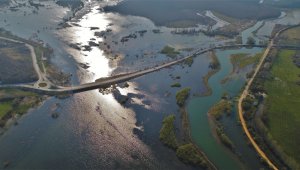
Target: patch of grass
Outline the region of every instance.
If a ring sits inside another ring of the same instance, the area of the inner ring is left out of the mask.
[[[176,99],[177,103],[181,108],[185,103],[185,102],[188,97],[190,92],[190,88],[187,87],[187,88],[182,89],[177,92],[176,95]]]
[[[173,84],[172,83],[171,87],[181,87],[181,84],[177,82]]]
[[[221,101],[216,104],[211,108],[210,107],[209,114],[213,115],[216,120],[219,120],[225,112],[228,116],[231,113],[232,109],[232,105],[230,101],[223,99]]]
[[[2,119],[2,117],[6,115],[8,112],[12,110],[12,102],[1,102],[0,105],[0,119]]]
[[[164,118],[162,127],[160,131],[160,139],[164,144],[173,149],[177,149],[178,145],[175,133],[175,128],[174,123],[175,119],[175,115],[170,115]]]
[[[264,85],[268,95],[265,102],[266,104],[265,113],[268,118],[266,124],[269,130],[271,135],[287,154],[293,158],[299,163],[300,161],[300,149],[299,145],[300,137],[300,116],[299,112],[300,108],[300,86],[295,83],[300,80],[300,69],[293,64],[292,60],[292,56],[295,55],[295,51],[287,50],[283,50],[279,52],[279,53],[273,64],[271,71],[272,74],[275,78],[271,80],[267,80]]]
[[[3,89],[1,90],[0,91],[0,99],[9,98],[13,97],[14,98],[18,97],[33,96],[37,96],[37,94],[32,92],[25,91],[14,89]]]
[[[189,164],[200,166],[204,168],[206,168],[208,166],[206,161],[205,158],[203,158],[201,154],[198,153],[197,149],[193,144],[189,143],[189,144],[182,145],[179,147],[178,148],[176,152],[177,157],[184,162],[184,163]]]
[[[172,47],[168,46],[165,46],[161,51],[161,53],[166,55],[172,58],[174,58],[179,54],[181,53],[177,51]]]

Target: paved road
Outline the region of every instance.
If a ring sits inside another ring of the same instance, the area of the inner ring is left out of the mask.
[[[244,47],[267,47],[263,45],[248,45],[240,44],[238,45],[228,45],[212,47],[207,49],[200,49],[196,50],[192,53],[186,57],[181,58],[167,63],[147,69],[129,73],[110,77],[103,79],[100,80],[95,82],[83,84],[82,85],[66,87],[57,86],[53,86],[53,84],[50,84],[55,88],[42,87],[36,86],[37,83],[33,86],[29,84],[21,84],[5,85],[1,85],[0,88],[17,88],[25,90],[30,90],[38,93],[51,95],[55,95],[65,93],[74,93],[86,91],[95,89],[100,88],[106,88],[112,85],[127,81],[134,78],[153,72],[157,71],[161,69],[166,68],[171,66],[182,62],[189,58],[194,57],[198,55],[203,54],[209,51],[217,49],[235,48]],[[35,59],[33,63],[35,65],[37,73],[38,73],[40,78],[38,82],[47,81],[47,80],[40,71],[37,64],[36,59]],[[32,52],[33,54],[33,58],[37,58],[33,50]],[[31,48],[33,46],[29,45],[27,45]]]
[[[43,73],[41,73],[38,67],[36,60],[33,60],[34,65],[38,68],[36,70],[39,74],[41,78],[35,85],[25,84],[2,85],[0,85],[0,88],[16,88],[20,89],[33,91],[38,93],[50,95],[57,95],[67,93],[76,93],[95,89],[102,88],[106,88],[112,85],[124,82],[137,77],[166,68],[171,66],[182,62],[188,59],[215,49],[237,48],[244,47],[258,47],[265,48],[267,45],[257,45],[239,44],[237,45],[229,45],[217,46],[205,49],[200,49],[196,50],[186,57],[174,60],[155,67],[130,73],[118,75],[99,80],[99,81],[84,84],[76,86],[64,87],[60,86],[56,86],[47,80]],[[45,82],[51,85],[53,88],[49,88],[49,86],[45,87],[40,87],[37,85],[41,82]],[[37,57],[36,56],[33,50],[33,58]],[[33,48],[30,44],[28,46]]]

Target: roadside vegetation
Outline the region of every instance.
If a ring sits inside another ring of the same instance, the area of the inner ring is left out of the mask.
[[[165,46],[161,51],[161,53],[167,55],[169,57],[173,58],[177,57],[178,54],[180,54],[180,52],[176,51],[175,48],[169,46]]]

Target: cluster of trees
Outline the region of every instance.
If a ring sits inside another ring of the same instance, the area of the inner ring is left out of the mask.
[[[160,140],[167,146],[176,151],[176,154],[179,159],[183,162],[187,164],[196,165],[194,166],[199,166],[206,169],[208,166],[208,164],[204,156],[199,152],[197,148],[194,144],[190,143],[183,144],[179,144],[176,137],[174,121],[175,121],[175,115],[172,114],[164,118],[162,127],[160,131]]]

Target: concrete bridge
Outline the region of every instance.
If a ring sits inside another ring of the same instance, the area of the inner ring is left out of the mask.
[[[230,45],[216,46],[209,48],[195,50],[193,53],[188,56],[165,63],[164,64],[147,69],[119,75],[109,77],[100,79],[94,82],[84,84],[76,86],[64,87],[59,86],[55,86],[51,88],[43,87],[39,87],[28,84],[1,85],[0,88],[9,88],[26,90],[31,91],[42,94],[51,95],[59,95],[64,94],[77,93],[96,89],[101,88],[106,88],[112,85],[124,82],[132,79],[138,77],[166,68],[179,63],[183,62],[188,59],[208,52],[214,50],[219,49],[242,48],[242,47],[251,48],[255,47],[264,48],[268,45],[258,45],[240,44],[235,45]],[[273,45],[272,48],[283,48],[296,49],[300,49],[300,46],[287,46]]]

